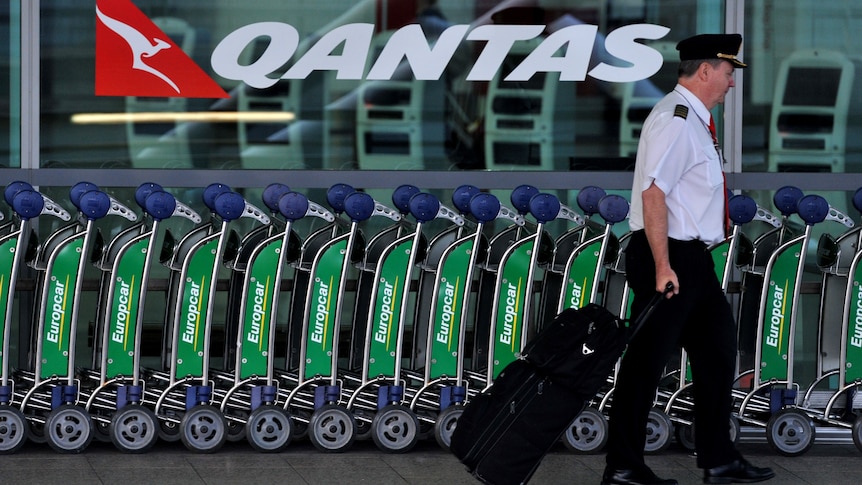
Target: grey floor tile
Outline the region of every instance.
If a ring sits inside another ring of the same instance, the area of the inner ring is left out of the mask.
[[[153,464],[149,466],[138,468],[124,468],[119,470],[107,468],[97,470],[102,485],[149,485],[153,484],[166,485],[202,485],[206,482],[201,479],[196,471],[190,468],[161,468]]]

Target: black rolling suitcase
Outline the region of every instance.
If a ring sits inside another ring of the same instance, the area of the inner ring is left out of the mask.
[[[605,382],[632,334],[622,322],[605,308],[595,304],[590,304],[580,309],[568,309],[560,313],[525,346],[522,359],[516,360],[503,369],[490,388],[469,400],[452,435],[450,449],[476,478],[485,483],[500,485],[526,483],[538,467],[542,459]],[[658,294],[638,321],[645,321],[662,296]]]

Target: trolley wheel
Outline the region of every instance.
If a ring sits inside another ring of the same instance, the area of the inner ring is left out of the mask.
[[[225,418],[217,408],[207,404],[199,404],[186,412],[180,425],[180,432],[181,440],[188,450],[199,453],[212,453],[220,449],[225,443],[227,436],[227,424]]]
[[[128,453],[144,453],[151,449],[155,444],[159,436],[159,422],[154,412],[139,404],[134,404],[123,407],[113,415],[109,428],[111,441],[118,450]]]
[[[681,425],[675,426],[675,436],[678,444],[686,450],[689,451],[696,451],[695,436],[695,424],[690,425]],[[730,440],[733,444],[737,444],[739,442],[740,434],[740,424],[738,418],[732,414],[729,419],[729,436]]]
[[[39,444],[43,444],[47,442],[47,439],[45,435],[45,424],[40,422],[32,421],[28,421],[28,431],[29,429],[28,437],[31,442]]]
[[[242,421],[230,420],[226,420],[227,424],[227,441],[232,442],[238,442],[247,438],[247,431],[245,423],[248,421],[249,413],[243,410],[244,411],[236,411],[235,414],[242,419]]]
[[[342,452],[348,449],[353,444],[356,434],[356,424],[352,415],[344,408],[335,404],[327,404],[314,411],[311,416],[308,426],[308,435],[311,442],[318,450],[326,452]]]
[[[767,441],[774,450],[784,456],[798,456],[807,452],[814,443],[815,433],[814,423],[810,416],[799,410],[790,408],[782,410],[772,415],[767,422],[766,433]]]
[[[419,422],[417,417],[408,407],[398,404],[391,404],[384,407],[377,412],[372,422],[372,439],[380,450],[391,453],[405,453],[411,450],[419,440]]]
[[[450,450],[452,436],[455,430],[457,423],[464,411],[464,407],[460,405],[454,405],[448,407],[439,413],[434,424],[434,437],[439,446],[445,450]]]
[[[94,434],[92,421],[88,413],[81,407],[71,404],[66,404],[58,407],[48,414],[45,426],[45,435],[51,448],[60,453],[79,453],[86,449],[92,440]]]
[[[852,427],[852,437],[854,444],[858,450],[862,451],[862,415],[856,417]]]
[[[283,408],[270,405],[266,405],[258,408],[250,414],[246,426],[246,439],[253,448],[260,452],[280,452],[290,444],[292,437],[292,420],[289,414]]]
[[[674,428],[674,434],[677,444],[685,450],[690,452],[696,450],[695,439],[695,427],[693,423],[691,424],[677,424]]]
[[[563,436],[565,446],[571,450],[580,453],[595,453],[600,451],[605,445],[608,439],[608,422],[604,415],[599,411],[592,408],[588,407],[583,410],[567,428]]]
[[[28,424],[24,415],[19,409],[8,406],[0,406],[0,454],[13,454],[22,448],[26,442],[28,433]]]
[[[308,411],[302,410],[296,410],[292,412],[285,409],[286,412],[290,415],[304,418],[304,420],[293,419],[292,424],[292,440],[305,440],[308,436],[308,422],[310,419],[311,415]]]
[[[736,415],[731,415],[729,419],[729,434],[730,440],[734,445],[739,443],[740,438],[741,434],[741,426],[739,420]]]
[[[110,432],[110,422],[94,419],[91,418],[93,422],[94,440],[98,442],[104,443],[108,443],[112,442],[112,438]]]
[[[354,416],[354,420],[356,424],[356,433],[355,440],[359,441],[363,441],[371,438],[372,430],[373,413],[363,409],[354,409],[352,411]],[[366,419],[356,419],[357,416],[361,417]]]
[[[656,409],[652,409],[649,413],[646,429],[646,439],[644,452],[648,454],[654,454],[659,453],[667,449],[671,442],[673,435],[673,423],[667,414],[660,410]]]
[[[159,438],[167,442],[175,442],[180,440],[180,424],[173,422],[161,419],[159,419]]]

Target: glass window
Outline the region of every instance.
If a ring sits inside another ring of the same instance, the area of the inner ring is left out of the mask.
[[[127,0],[89,3],[70,0],[41,1],[42,54],[41,161],[43,167],[137,168],[439,170],[631,170],[639,126],[652,104],[675,84],[676,42],[695,33],[722,31],[722,2],[634,0],[608,2],[547,0],[526,8],[515,2],[436,0],[375,0],[316,3],[261,1],[252,9],[238,2]]]
[[[752,65],[746,72],[743,118],[743,170],[778,172],[859,172],[862,167],[862,138],[852,135],[862,129],[862,84],[857,80],[862,50],[855,33],[862,27],[862,5],[851,0],[817,3],[810,0],[797,0],[780,3],[762,0],[747,3],[745,55]]]
[[[20,167],[20,81],[21,77],[20,68],[20,41],[21,37],[20,22],[20,4],[16,1],[0,4],[0,38],[5,40],[0,48],[0,78],[7,80],[3,85],[7,86],[0,94],[0,105],[3,109],[0,113],[0,168]]]

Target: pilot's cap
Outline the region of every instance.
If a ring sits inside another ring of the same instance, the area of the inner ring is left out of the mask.
[[[743,37],[739,34],[701,34],[683,40],[678,43],[676,47],[680,54],[680,60],[722,59],[731,63],[734,67],[741,68],[747,67],[747,64],[743,63],[736,57],[739,53]]]

